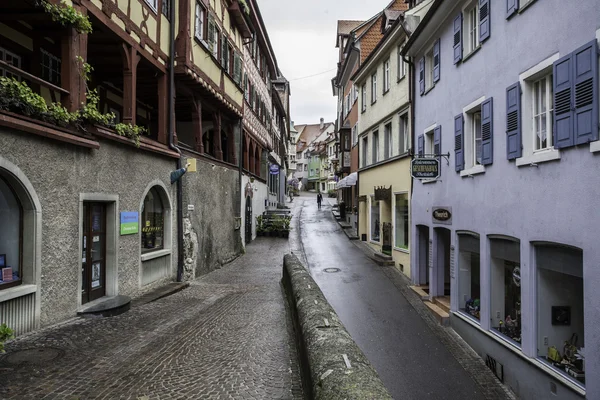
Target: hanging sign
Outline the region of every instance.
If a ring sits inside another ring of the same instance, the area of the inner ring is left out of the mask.
[[[270,174],[274,175],[278,175],[280,170],[278,165],[276,164],[272,164],[269,168],[269,170]]]
[[[440,175],[440,164],[439,159],[435,158],[416,158],[411,161],[411,174],[414,179],[437,179]]]
[[[138,212],[120,212],[120,234],[123,235],[136,234],[139,230],[139,216]]]
[[[432,209],[432,222],[435,223],[450,225],[452,224],[452,212],[451,207],[435,207],[435,205]]]

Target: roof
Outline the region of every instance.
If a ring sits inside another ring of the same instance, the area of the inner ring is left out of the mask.
[[[407,42],[402,50],[402,55],[404,56],[408,54],[411,48],[420,35],[425,29],[442,3],[443,3],[443,0],[435,0],[415,30],[410,36]]]
[[[312,142],[333,124],[332,122],[328,122],[323,124],[323,129],[320,128],[320,124],[296,125],[296,129],[301,132],[299,138],[297,142],[304,141],[308,144],[312,143]],[[301,130],[300,128],[304,128]]]
[[[363,24],[364,21],[351,20],[338,20],[337,32],[336,39],[336,47],[338,47],[338,45],[337,40],[340,35],[347,35],[353,30],[362,24]]]

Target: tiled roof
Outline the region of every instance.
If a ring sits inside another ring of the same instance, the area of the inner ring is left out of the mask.
[[[320,128],[320,124],[296,125],[296,127],[300,133],[299,127],[303,127],[299,137],[299,141],[303,140],[304,141],[309,144],[312,142],[323,132],[330,126],[334,123],[328,122],[323,124],[323,129]]]
[[[373,24],[372,23],[360,39],[361,65],[375,48],[379,42],[383,37],[381,30],[382,19],[384,18],[384,13],[391,11],[392,12],[398,11],[403,12],[407,10],[409,5],[403,0],[393,0],[379,15]]]
[[[365,21],[347,20],[338,20],[337,35],[348,34],[354,29],[363,23]]]

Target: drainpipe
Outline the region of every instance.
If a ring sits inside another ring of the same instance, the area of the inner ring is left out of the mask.
[[[239,165],[239,173],[240,195],[239,194],[240,202],[240,215],[239,213],[240,221],[240,231],[242,228],[241,224],[241,220],[244,210],[244,201],[245,199],[243,186],[242,182],[243,162],[243,116],[239,121],[239,161],[238,159]],[[244,100],[241,101],[244,102]]]
[[[402,57],[403,61],[409,65],[409,94],[410,116],[410,121],[411,143],[411,153],[414,157],[415,131],[415,124],[414,126],[415,119],[415,115],[414,102],[413,97],[415,92],[414,71],[414,63],[403,55]],[[413,191],[414,183],[414,179],[411,179],[411,202],[412,200]]]
[[[169,13],[171,18],[170,24],[169,41],[170,46],[169,57],[169,91],[168,106],[169,114],[168,118],[169,130],[169,148],[175,151],[179,154],[176,170],[182,169],[181,155],[181,151],[174,143],[175,121],[175,112],[174,108],[175,88],[174,76],[175,60],[175,1],[171,1]],[[177,185],[177,241],[178,250],[177,269],[177,282],[182,282],[184,256],[183,241],[183,198],[182,179],[178,179],[176,183]]]

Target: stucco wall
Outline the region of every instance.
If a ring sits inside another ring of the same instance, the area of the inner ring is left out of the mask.
[[[195,271],[196,278],[211,271],[241,254],[242,246],[240,231],[235,229],[235,219],[239,214],[240,185],[239,180],[239,170],[230,168],[217,163],[212,163],[203,159],[197,159],[197,172],[186,173],[183,177],[183,210],[184,218],[189,218],[194,232],[197,236],[198,244],[198,250]],[[194,211],[188,210],[188,205],[194,205]],[[182,164],[187,158],[185,155]]]
[[[597,183],[598,157],[590,152],[590,145],[560,150],[560,160],[532,166],[518,167],[506,158],[506,88],[518,81],[520,74],[554,54],[565,55],[595,38],[600,25],[599,2],[595,0],[566,5],[557,0],[535,2],[521,13],[506,21],[503,3],[491,2],[491,36],[472,57],[457,66],[453,64],[452,22],[462,4],[457,5],[431,39],[416,56],[417,61],[436,38],[441,37],[441,79],[426,96],[415,95],[416,118],[415,135],[423,134],[425,128],[437,123],[442,126],[442,153],[451,152],[449,167],[443,160],[441,181],[427,184],[415,181],[412,204],[413,236],[417,223],[432,227],[431,206],[452,206],[452,230],[470,230],[480,234],[483,241],[481,259],[488,260],[486,234],[500,234],[521,239],[522,318],[523,322],[523,353],[531,357],[536,355],[536,283],[532,241],[548,241],[576,246],[583,250],[585,329],[585,348],[600,347],[600,297],[592,295],[600,284],[597,262],[600,257],[596,234],[600,220],[597,204],[600,189]],[[493,97],[493,123],[494,129],[493,164],[485,167],[485,174],[462,178],[455,171],[453,121],[464,107],[482,96]],[[586,376],[600,376],[600,356],[591,356],[586,359]],[[587,398],[600,398],[600,382],[596,379],[587,379]],[[490,316],[485,291],[482,295],[482,327],[488,328]],[[481,281],[487,285],[490,277],[488,261],[482,262]],[[527,45],[523,38],[535,38],[535,45]],[[452,244],[458,245],[453,233]],[[413,266],[416,253],[413,248]]]
[[[175,189],[170,185],[169,172],[175,169],[175,160],[145,152],[124,144],[102,141],[100,150],[90,150],[23,133],[0,128],[0,155],[18,167],[27,176],[38,196],[42,208],[41,292],[41,326],[55,323],[75,315],[81,290],[80,286],[81,266],[79,227],[80,221],[79,206],[80,194],[89,193],[118,196],[118,211],[138,211],[147,187],[152,181],[159,180],[166,186],[173,207],[172,214],[176,213]],[[176,271],[177,247],[175,224],[173,221],[171,265],[171,275],[146,286],[141,286],[140,234],[117,236],[118,294],[136,296],[156,285],[173,280]]]

